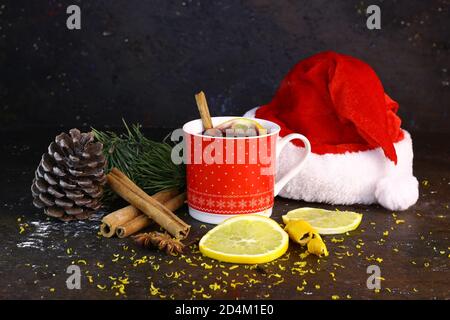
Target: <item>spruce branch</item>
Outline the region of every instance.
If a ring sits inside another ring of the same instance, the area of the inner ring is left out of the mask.
[[[181,190],[185,188],[185,169],[184,165],[175,165],[171,159],[172,145],[166,141],[162,142],[153,141],[145,137],[139,124],[133,124],[130,128],[124,120],[125,132],[120,134],[110,131],[102,131],[92,128],[95,138],[103,144],[103,151],[107,162],[106,169],[106,173],[109,173],[111,169],[115,167],[122,171],[141,188],[148,193],[152,194],[168,188],[178,188]],[[114,193],[106,189],[104,201],[112,201],[115,197]]]

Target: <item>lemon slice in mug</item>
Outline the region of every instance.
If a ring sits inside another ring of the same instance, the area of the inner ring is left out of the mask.
[[[226,220],[211,230],[200,240],[199,247],[202,254],[213,259],[225,262],[248,264],[256,264],[269,262],[278,258],[286,252],[289,240],[287,233],[280,227],[278,223],[271,219],[266,217],[255,215],[241,215]]]
[[[328,234],[339,234],[354,230],[358,227],[362,219],[362,214],[349,211],[334,211],[316,208],[310,208],[306,207],[293,210],[282,216],[283,221],[286,225],[290,220],[300,220],[308,222],[319,234],[327,235]]]
[[[220,124],[213,129],[215,130],[219,130],[228,136],[254,136],[267,134],[267,130],[259,123],[256,120],[247,118],[235,118]]]
[[[263,129],[264,127],[255,120],[247,118],[235,118],[222,123],[215,127],[218,128],[216,129],[222,130],[230,128],[233,129],[241,129],[245,130],[254,128],[255,129]]]

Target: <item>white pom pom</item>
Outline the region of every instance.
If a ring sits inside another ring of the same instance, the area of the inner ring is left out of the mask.
[[[393,176],[388,176],[380,180],[376,186],[375,195],[380,205],[390,210],[405,210],[416,203],[418,199],[418,181],[413,175],[395,175]]]

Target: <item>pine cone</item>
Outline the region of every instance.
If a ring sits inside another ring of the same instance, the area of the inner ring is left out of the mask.
[[[47,215],[66,221],[77,219],[85,219],[101,207],[101,198],[106,180],[104,169],[106,161],[102,152],[103,146],[100,142],[93,142],[94,138],[93,133],[82,133],[77,129],[70,129],[69,134],[62,133],[56,137],[54,142],[49,145],[47,153],[43,154],[41,161],[35,173],[35,177],[31,188],[34,207],[43,208]]]

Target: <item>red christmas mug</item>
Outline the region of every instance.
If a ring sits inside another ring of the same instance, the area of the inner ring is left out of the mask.
[[[280,127],[273,122],[261,119],[254,119],[267,130],[267,134],[248,137],[210,137],[202,134],[203,127],[201,120],[197,119],[189,122],[183,126],[184,142],[184,160],[186,164],[187,176],[187,198],[190,216],[203,222],[216,224],[235,215],[250,214],[271,215],[275,196],[300,170],[311,151],[310,143],[305,136],[295,133],[279,138]],[[296,139],[303,141],[306,152],[295,167],[277,181],[275,181],[275,170],[276,160],[281,151],[290,141]],[[212,121],[214,126],[239,117],[213,117]]]

